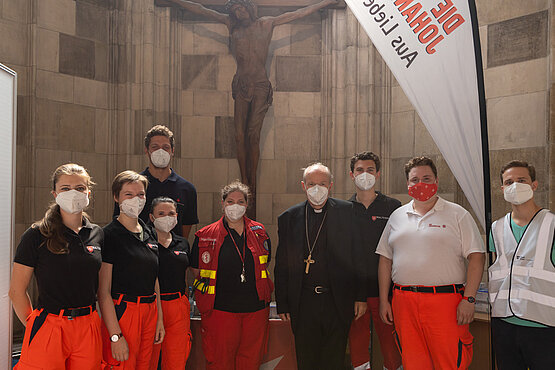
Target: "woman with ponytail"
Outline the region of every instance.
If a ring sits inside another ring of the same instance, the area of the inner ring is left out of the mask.
[[[99,281],[99,272],[101,265],[101,251],[104,239],[102,229],[91,222],[83,211],[89,204],[90,189],[93,184],[89,175],[83,167],[76,164],[66,164],[57,168],[52,175],[52,194],[55,200],[49,207],[42,219],[34,223],[22,236],[15,257],[9,294],[18,317],[26,327],[20,360],[16,366],[17,370],[36,369],[73,369],[86,370],[99,369],[101,362],[101,341],[100,318],[96,311],[96,297]],[[38,287],[38,305],[34,309],[26,290],[34,273]]]

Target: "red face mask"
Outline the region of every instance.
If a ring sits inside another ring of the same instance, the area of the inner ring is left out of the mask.
[[[438,188],[437,183],[429,184],[420,182],[408,188],[408,194],[415,199],[422,202],[426,201],[433,197],[437,192]]]

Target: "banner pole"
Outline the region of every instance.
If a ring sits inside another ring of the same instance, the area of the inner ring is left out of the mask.
[[[480,111],[482,150],[483,173],[484,185],[485,226],[486,240],[486,248],[488,245],[492,222],[491,205],[491,186],[490,169],[489,146],[489,140],[487,122],[487,115],[483,68],[481,47],[478,20],[475,0],[469,0],[469,8],[471,17],[475,51],[476,68],[479,100]],[[492,340],[491,311],[488,315],[490,322],[490,341],[491,369],[495,370],[495,353]],[[488,251],[488,267],[493,263],[493,254]]]

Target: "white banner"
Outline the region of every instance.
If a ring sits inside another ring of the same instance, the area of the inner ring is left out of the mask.
[[[489,198],[489,192],[486,200],[484,188],[484,170],[482,152],[482,123],[485,130],[485,102],[483,94],[483,79],[480,60],[475,58],[480,55],[477,31],[474,0],[346,0],[346,2],[368,34],[427,128],[465,194],[481,224],[485,229]],[[485,162],[488,167],[490,162],[486,157]]]

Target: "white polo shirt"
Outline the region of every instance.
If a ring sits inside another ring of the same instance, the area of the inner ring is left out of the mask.
[[[475,252],[484,253],[485,249],[483,241],[478,229],[470,213],[457,204],[439,198],[433,208],[423,216],[416,213],[413,207],[413,201],[399,208],[392,213],[382,235],[377,248],[376,253],[392,260],[392,281],[400,285],[419,285],[432,286],[452,284],[463,284],[466,280],[467,255]]]

